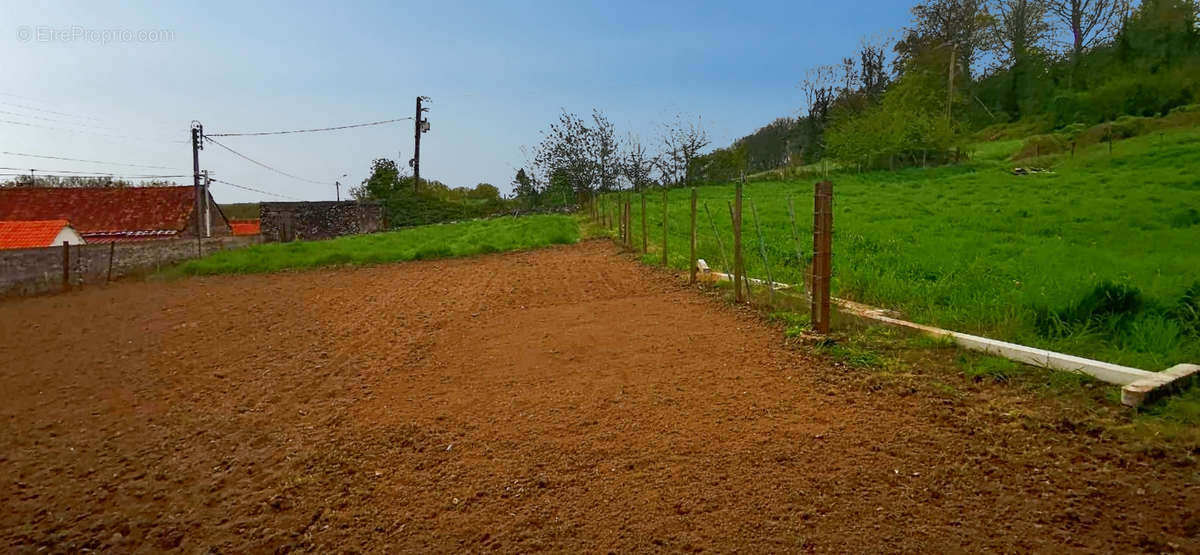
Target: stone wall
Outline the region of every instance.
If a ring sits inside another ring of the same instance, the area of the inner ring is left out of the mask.
[[[69,280],[73,288],[90,283],[102,283],[107,281],[111,254],[112,279],[149,272],[197,257],[197,241],[193,238],[78,245],[72,245],[69,250],[70,269]],[[37,294],[63,290],[63,246],[41,248],[0,250],[0,296]],[[237,248],[261,242],[260,236],[240,236],[202,239],[200,249],[205,255],[222,250]]]
[[[282,241],[324,239],[345,235],[377,232],[384,229],[383,209],[379,203],[363,203],[356,201],[319,201],[315,202],[265,202],[260,204],[260,216],[261,234],[265,241]]]

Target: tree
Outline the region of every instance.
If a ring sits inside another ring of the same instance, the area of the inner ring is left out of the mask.
[[[1200,54],[1200,28],[1197,21],[1200,16],[1200,4],[1195,0],[1143,0],[1125,23],[1118,35],[1118,52],[1124,62],[1136,62],[1145,70],[1155,73],[1160,69],[1173,67],[1183,60]]]
[[[589,147],[598,188],[602,192],[608,192],[617,189],[617,181],[622,172],[621,161],[618,142],[615,138],[615,127],[599,110],[593,109],[592,117],[594,126],[588,129],[591,138],[587,143]]]
[[[807,120],[814,130],[814,135],[819,135],[827,122],[833,103],[838,82],[836,67],[825,65],[809,69],[806,73],[805,79],[799,84],[806,104],[808,115]]]
[[[1070,32],[1072,39],[1070,52],[1072,65],[1077,67],[1084,51],[1112,38],[1119,29],[1129,10],[1129,0],[1047,0],[1047,10]]]
[[[401,174],[398,166],[394,160],[379,158],[372,162],[370,175],[362,181],[360,185],[352,188],[350,192],[353,197],[358,200],[378,200],[390,197],[402,184]]]
[[[993,19],[989,29],[992,47],[1001,63],[1009,69],[1010,83],[1006,106],[1011,113],[1020,114],[1022,101],[1030,95],[1031,83],[1035,69],[1033,58],[1042,52],[1053,31],[1047,20],[1048,6],[1045,0],[992,0]]]
[[[579,116],[563,110],[557,122],[551,124],[548,130],[542,133],[543,139],[534,150],[534,165],[539,169],[548,184],[551,174],[558,172],[565,176],[573,190],[580,195],[590,194],[594,191],[597,178],[597,167],[594,157],[599,149],[593,144],[594,138],[593,132]]]
[[[538,199],[538,191],[532,179],[529,177],[524,168],[520,168],[517,172],[512,183],[515,196],[520,202],[528,207],[536,206]]]
[[[886,52],[883,45],[864,40],[859,50],[860,70],[860,81],[863,93],[868,104],[878,102],[890,81],[890,77],[887,71],[885,62]]]
[[[650,176],[657,164],[656,160],[648,154],[645,147],[635,135],[631,134],[627,136],[625,152],[621,166],[623,174],[635,191],[642,191],[650,184],[651,180]]]
[[[570,204],[570,199],[577,194],[577,190],[571,185],[569,172],[563,169],[557,169],[550,174],[544,188],[540,193],[540,197],[544,205],[553,205],[558,204],[565,205]]]
[[[912,7],[913,21],[903,32],[903,37],[896,45],[896,70],[899,74],[914,65],[928,65],[944,68],[951,67],[950,75],[961,75],[968,80],[973,78],[972,68],[980,50],[984,47],[988,19],[983,0],[931,0]]]
[[[693,163],[698,157],[701,151],[709,145],[710,140],[702,125],[702,121],[698,118],[696,122],[686,121],[677,115],[675,120],[664,125],[662,140],[663,153],[657,158],[660,173],[664,184],[686,186],[692,182]]]
[[[488,183],[479,183],[473,188],[467,191],[466,194],[467,198],[479,200],[500,200],[500,193],[498,188]]]
[[[1047,20],[1049,5],[1047,0],[993,0],[992,9],[994,16],[989,27],[989,34],[993,48],[1001,57],[1001,61],[1011,68],[1027,61],[1034,52],[1045,46],[1053,30]]]
[[[0,183],[0,187],[43,187],[66,188],[115,188],[161,186],[175,186],[178,184],[172,180],[162,179],[149,179],[136,182],[117,177],[99,176],[67,176],[41,175],[20,175]]]

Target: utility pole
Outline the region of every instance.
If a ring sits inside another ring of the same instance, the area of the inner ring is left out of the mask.
[[[191,127],[191,136],[193,160],[194,180],[194,184],[196,200],[193,211],[196,215],[195,222],[195,231],[197,239],[197,243],[198,255],[202,255],[201,238],[201,205],[204,200],[201,196],[202,192],[201,185],[201,176],[199,164],[199,151],[203,149],[202,139],[203,135],[203,128],[200,122],[193,120]]]
[[[418,191],[420,179],[420,145],[421,135],[430,129],[429,122],[423,118],[422,113],[428,111],[428,108],[422,108],[423,101],[430,101],[430,98],[425,96],[416,96],[416,108],[414,122],[414,156],[409,165],[413,168],[414,174],[414,192]]]
[[[340,201],[340,179],[348,176],[348,174],[342,174],[339,179],[335,182],[335,186],[336,198],[339,203]]]

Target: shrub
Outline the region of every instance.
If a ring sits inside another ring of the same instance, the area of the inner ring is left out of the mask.
[[[1013,155],[1012,160],[1018,160],[1065,152],[1070,149],[1070,140],[1065,135],[1054,133],[1053,134],[1037,135],[1027,138],[1020,149]]]

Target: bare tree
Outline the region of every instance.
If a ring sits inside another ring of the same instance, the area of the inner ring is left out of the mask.
[[[993,0],[991,6],[993,15],[992,24],[989,29],[993,48],[1000,55],[1002,62],[1011,67],[1024,63],[1035,50],[1045,45],[1051,36],[1052,29],[1047,20],[1048,4],[1046,0]]]
[[[615,127],[601,111],[594,109],[592,117],[594,126],[587,130],[591,136],[588,144],[599,191],[606,192],[616,189],[618,179],[622,171],[619,145],[615,137]]]
[[[1111,38],[1119,30],[1122,20],[1128,12],[1130,5],[1130,0],[1047,0],[1047,7],[1050,13],[1064,25],[1072,35],[1071,52],[1071,64],[1078,64],[1083,51]]]
[[[699,157],[701,151],[709,145],[710,140],[702,125],[702,121],[698,118],[696,122],[684,121],[680,116],[676,116],[675,120],[665,125],[662,139],[663,153],[658,158],[658,165],[664,184],[687,185],[691,183],[693,161]]]
[[[642,191],[650,182],[650,175],[658,165],[655,157],[649,155],[645,147],[635,135],[631,134],[626,138],[625,149],[625,154],[622,160],[622,173],[636,191]]]
[[[886,69],[886,49],[881,42],[864,39],[859,49],[860,69],[860,81],[863,93],[869,101],[876,101],[880,98],[888,83],[890,76]]]
[[[822,126],[826,122],[835,97],[836,89],[838,85],[837,68],[827,65],[822,65],[808,70],[804,78],[799,85],[805,101],[810,122]]]

